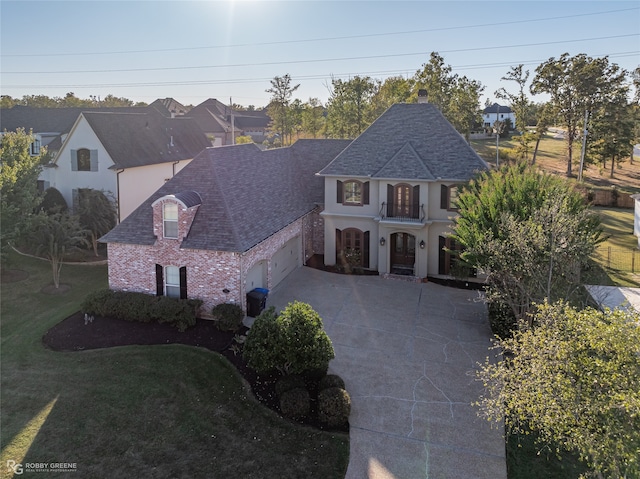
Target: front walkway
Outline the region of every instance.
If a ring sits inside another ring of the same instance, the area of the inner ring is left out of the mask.
[[[304,267],[293,272],[269,295],[267,304],[281,310],[291,301],[297,300],[309,303],[323,318],[325,328],[332,340],[336,354],[329,371],[342,376],[352,399],[351,428],[350,432],[351,448],[347,479],[416,479],[420,478],[455,479],[506,479],[505,448],[501,430],[478,418],[472,403],[482,394],[482,385],[474,379],[474,368],[490,354],[490,333],[484,304],[478,300],[478,292],[454,289],[430,283],[419,284],[371,276],[351,276],[334,274]]]

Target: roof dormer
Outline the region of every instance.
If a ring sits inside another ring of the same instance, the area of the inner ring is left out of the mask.
[[[198,208],[202,202],[200,195],[194,191],[184,191],[173,195],[166,195],[158,199],[152,203],[154,223],[154,234],[158,239],[167,240],[177,240],[180,242],[187,237]]]

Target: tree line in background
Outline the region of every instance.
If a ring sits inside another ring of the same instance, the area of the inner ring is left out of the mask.
[[[495,92],[496,99],[504,100],[514,112],[516,137],[515,160],[524,159],[534,163],[539,143],[552,125],[564,129],[567,145],[567,176],[573,176],[575,142],[584,136],[585,126],[588,130],[584,161],[586,165],[600,163],[604,169],[609,161],[612,176],[616,166],[628,159],[632,160],[633,145],[640,140],[640,67],[629,73],[604,57],[594,59],[582,53],[572,57],[566,53],[557,58],[551,58],[537,67],[530,82],[530,71],[519,65],[511,68],[501,79],[515,85],[514,92],[504,87]],[[267,92],[273,94],[267,110],[272,119],[272,132],[277,134],[284,146],[301,137],[355,138],[389,107],[398,102],[416,102],[419,89],[427,90],[428,99],[468,141],[472,133],[484,130],[480,98],[485,88],[480,82],[454,73],[441,55],[433,51],[428,62],[411,77],[393,76],[382,81],[366,76],[356,76],[348,80],[333,78],[328,86],[330,97],[325,106],[315,97],[306,102],[291,98],[300,84],[293,84],[289,74],[274,78]],[[534,103],[527,94],[547,94],[551,99],[545,103]],[[497,121],[490,130],[501,132],[505,125]],[[635,91],[634,98],[630,97],[632,84]]]
[[[39,108],[61,108],[78,107],[83,108],[147,106],[145,102],[134,102],[123,97],[117,97],[110,94],[102,99],[97,96],[91,96],[87,99],[77,98],[73,92],[69,92],[63,97],[49,97],[45,95],[26,95],[19,99],[15,99],[7,95],[0,96],[0,108],[10,108],[17,105]]]
[[[628,159],[632,161],[633,144],[640,142],[640,66],[632,72],[625,71],[606,57],[592,58],[584,54],[572,56],[564,52],[558,59],[553,57],[538,66],[530,80],[530,71],[519,65],[513,67],[500,79],[514,86],[514,90],[504,87],[494,93],[496,98],[505,101],[515,114],[516,148],[511,152],[515,157],[535,163],[538,146],[551,125],[564,129],[567,148],[567,176],[573,176],[575,143],[584,138],[584,132],[588,131],[583,164],[599,164],[614,174],[615,167]],[[301,84],[295,84],[289,74],[275,77],[266,91],[272,95],[266,108],[271,119],[269,130],[272,136],[271,146],[286,146],[301,138],[355,138],[395,102],[416,102],[419,89],[427,90],[428,98],[469,142],[472,132],[483,131],[481,96],[485,88],[480,82],[454,73],[439,53],[432,52],[428,61],[410,77],[394,76],[382,80],[364,76],[355,76],[347,80],[332,78],[328,88],[330,97],[325,105],[316,97],[305,102],[293,96]],[[71,92],[62,98],[52,98],[42,95],[25,96],[20,100],[2,95],[0,106],[9,107],[17,104],[38,107],[88,107],[145,106],[127,99],[108,95],[103,99],[93,96],[88,99],[79,99]],[[550,101],[535,104],[528,94],[548,94]],[[506,125],[496,121],[489,130],[500,132]],[[254,106],[232,105],[239,110],[254,110]],[[631,99],[632,85],[636,95]]]

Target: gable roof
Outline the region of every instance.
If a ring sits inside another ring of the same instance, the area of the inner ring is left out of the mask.
[[[150,110],[146,113],[121,113],[83,112],[82,115],[89,124],[114,162],[114,168],[129,168],[176,161],[194,158],[202,151],[211,145],[202,131],[192,119],[184,118],[166,118],[154,110]]]
[[[41,108],[16,105],[9,109],[3,108],[0,112],[0,130],[14,131],[19,128],[24,128],[27,132],[32,129],[34,133],[68,133],[72,128],[80,113],[92,111],[130,113],[147,111],[147,107],[124,107],[102,108],[84,108],[80,107],[62,108]]]
[[[487,165],[467,143],[434,105],[427,103],[400,103],[392,106],[386,111],[325,168],[321,171],[319,175],[332,176],[365,177],[384,179],[401,179],[467,181],[472,178],[476,171],[488,169]]]
[[[195,119],[205,132],[230,132],[232,128],[231,115],[233,112],[233,119],[235,128],[239,129],[254,128],[266,128],[271,120],[263,110],[244,111],[233,110],[228,106],[213,98],[206,100],[189,111],[188,116]]]
[[[513,112],[510,107],[501,105],[494,103],[493,105],[486,107],[483,111],[484,114],[497,113],[513,113]]]
[[[324,202],[324,180],[315,174],[349,144],[349,140],[299,140],[291,147],[262,151],[254,144],[249,144],[212,148],[205,150],[149,198],[121,223],[100,240],[106,242],[153,245],[156,239],[153,233],[153,202],[166,195],[178,195],[185,191],[196,192],[202,200],[187,237],[182,242],[181,248],[239,252],[244,252],[312,210],[316,204]]]
[[[188,108],[172,98],[165,98],[163,99],[158,99],[151,103],[149,107],[153,108],[160,112],[164,116],[168,117],[175,116],[184,116],[188,112]]]

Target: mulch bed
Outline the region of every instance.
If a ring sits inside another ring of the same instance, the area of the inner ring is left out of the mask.
[[[196,325],[180,333],[175,327],[168,324],[131,322],[113,318],[96,316],[92,321],[86,321],[83,313],[77,312],[51,328],[43,337],[43,343],[49,348],[56,351],[78,351],[130,345],[146,345],[179,344],[205,348],[220,353],[233,365],[247,382],[256,398],[266,406],[279,413],[279,404],[275,389],[275,383],[281,376],[277,373],[266,375],[260,375],[246,365],[242,357],[241,346],[233,340],[236,335],[245,335],[249,329],[243,326],[235,332],[224,332],[217,329],[213,321],[198,319]],[[312,415],[302,423],[321,429],[326,429],[317,420],[313,413],[315,409],[312,401]],[[317,393],[315,381],[308,381],[308,388],[312,397]],[[348,425],[342,431],[348,433]]]

